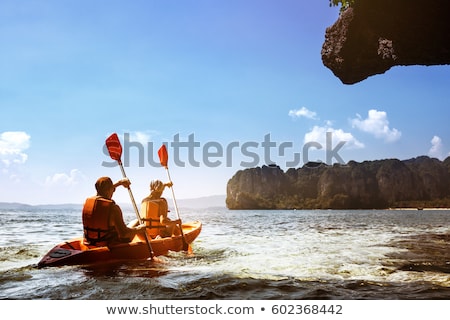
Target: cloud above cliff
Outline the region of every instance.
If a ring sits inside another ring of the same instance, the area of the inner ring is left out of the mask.
[[[431,147],[428,152],[428,155],[431,157],[437,158],[441,160],[443,160],[448,156],[450,156],[450,153],[446,153],[444,150],[444,145],[441,138],[440,137],[435,135],[430,142],[431,142]]]
[[[306,108],[307,107],[303,107],[301,108],[296,110],[294,109],[289,111],[289,116],[295,119],[295,118],[299,118],[303,117],[305,118],[317,120],[317,113]]]
[[[332,124],[329,122],[324,126],[314,126],[311,130],[305,134],[304,139],[304,143],[313,142],[317,142],[324,146],[326,145],[326,137],[328,132],[332,134],[332,144],[335,145],[339,144],[341,142],[345,142],[344,148],[353,149],[361,149],[365,147],[363,143],[357,140],[350,132],[346,132],[341,129],[335,129],[330,126]]]
[[[364,119],[357,113],[357,118],[351,119],[351,123],[353,127],[358,129],[364,132],[371,134],[377,138],[383,139],[387,142],[394,142],[400,139],[401,135],[401,132],[395,128],[390,128],[388,119],[386,111],[379,111],[375,109],[368,110],[368,118]]]

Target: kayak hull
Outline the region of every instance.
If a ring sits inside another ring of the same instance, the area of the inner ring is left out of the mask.
[[[144,236],[138,234],[131,242],[116,245],[112,247],[101,246],[101,247],[85,245],[82,237],[73,239],[59,244],[52,248],[38,263],[38,267],[44,267],[68,265],[85,265],[101,263],[106,263],[123,260],[144,260],[150,258],[150,251]],[[183,237],[180,235],[171,237],[150,240],[151,246],[154,256],[165,255],[172,251],[182,251],[184,246]],[[197,238],[201,231],[203,225],[198,221],[182,224],[185,241],[190,244]]]

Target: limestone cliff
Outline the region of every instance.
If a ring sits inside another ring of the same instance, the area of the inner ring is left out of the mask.
[[[393,66],[422,65],[428,66],[450,64],[450,0],[432,0],[428,1],[408,0],[356,0],[353,6],[343,11],[336,22],[326,30],[325,39],[322,49],[322,61],[344,84],[353,84],[363,80],[372,75],[384,73]]]
[[[337,165],[330,166],[319,163],[309,163],[298,169],[291,168],[285,172],[277,166],[266,166],[238,171],[228,182],[226,204],[229,209],[288,209],[292,208],[303,209],[357,209],[380,208],[412,206],[416,207],[429,206],[441,207],[450,205],[450,157],[444,161],[424,156],[417,158],[401,161],[397,159],[358,162],[352,161],[345,165]]]

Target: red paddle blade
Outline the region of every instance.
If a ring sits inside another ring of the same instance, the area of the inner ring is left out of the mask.
[[[163,144],[158,151],[158,155],[160,160],[161,165],[167,168],[168,158],[168,153],[165,145]]]
[[[122,147],[119,139],[116,133],[114,133],[106,139],[106,145],[110,155],[112,159],[120,162],[121,157],[122,153]]]

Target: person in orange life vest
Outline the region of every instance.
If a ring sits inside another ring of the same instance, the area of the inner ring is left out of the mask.
[[[113,184],[112,180],[108,177],[101,177],[95,182],[95,187],[97,191],[97,195],[87,199],[83,207],[82,216],[84,231],[84,237],[87,244],[99,246],[110,245],[121,243],[126,243],[131,241],[137,233],[144,232],[146,225],[140,225],[134,228],[129,228],[125,225],[121,208],[111,199],[117,187],[122,186],[129,188],[131,182],[127,179],[123,179]]]
[[[173,235],[180,235],[179,228],[174,228],[182,222],[179,220],[171,220],[168,216],[168,207],[167,200],[161,197],[165,187],[173,187],[171,182],[165,184],[159,180],[153,180],[150,184],[150,195],[143,199],[141,203],[141,216],[145,222],[148,229],[148,234],[154,238],[159,236],[162,237],[170,237]]]

